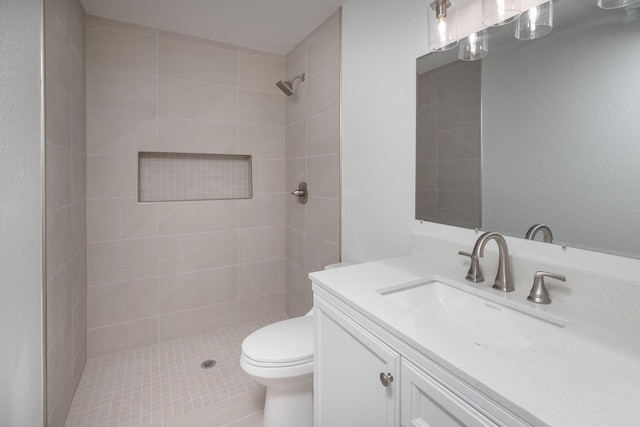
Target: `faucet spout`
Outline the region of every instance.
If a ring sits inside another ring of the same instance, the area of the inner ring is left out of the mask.
[[[473,255],[480,257],[483,257],[485,245],[491,240],[495,240],[498,246],[499,252],[498,270],[493,288],[505,292],[509,292],[514,291],[514,287],[511,278],[510,266],[508,250],[506,241],[503,236],[495,232],[486,232],[479,237],[473,249]]]
[[[553,243],[553,235],[550,228],[544,224],[535,224],[529,228],[529,229],[526,233],[525,238],[529,240],[534,240],[537,233],[542,231],[543,238],[543,242]]]

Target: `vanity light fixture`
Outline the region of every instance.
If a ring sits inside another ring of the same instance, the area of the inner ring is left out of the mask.
[[[515,37],[520,40],[533,40],[544,36],[550,33],[553,27],[553,1],[551,0],[547,2],[533,7],[521,15],[516,22]]]
[[[458,59],[465,61],[473,61],[483,59],[488,53],[488,35],[486,29],[479,32],[470,34],[469,36],[461,40],[459,46]]]
[[[598,6],[603,9],[612,9],[623,8],[632,5],[636,3],[640,0],[598,0]]]
[[[451,4],[450,0],[435,0],[430,4],[430,8],[434,11],[433,15],[429,14],[428,26],[429,34],[429,47],[431,51],[443,51],[451,49],[458,45],[457,23],[455,21],[447,20],[447,11]]]
[[[482,3],[483,17],[482,24],[487,27],[495,26],[499,26],[511,23],[519,17],[521,13],[521,0],[483,0]]]

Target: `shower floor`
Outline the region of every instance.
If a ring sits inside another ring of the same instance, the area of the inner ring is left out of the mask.
[[[264,388],[243,372],[239,365],[242,339],[262,326],[287,318],[282,314],[192,336],[143,347],[116,354],[88,360],[73,401],[65,427],[94,426],[166,427],[175,426],[189,427],[198,425],[252,427],[261,425],[260,414]],[[206,359],[214,359],[218,363],[210,369],[204,369],[199,365]]]

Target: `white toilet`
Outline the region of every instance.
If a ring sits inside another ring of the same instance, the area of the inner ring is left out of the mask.
[[[267,388],[265,402],[263,427],[313,427],[313,394],[314,324],[312,310],[307,315],[277,322],[262,328],[252,333],[243,341],[240,362],[242,369]],[[328,265],[325,269],[341,267],[347,265],[346,263]]]

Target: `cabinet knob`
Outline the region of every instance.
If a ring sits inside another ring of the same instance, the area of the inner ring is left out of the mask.
[[[379,376],[381,382],[384,387],[387,387],[393,380],[393,376],[389,373],[385,374],[384,372],[381,372]]]

